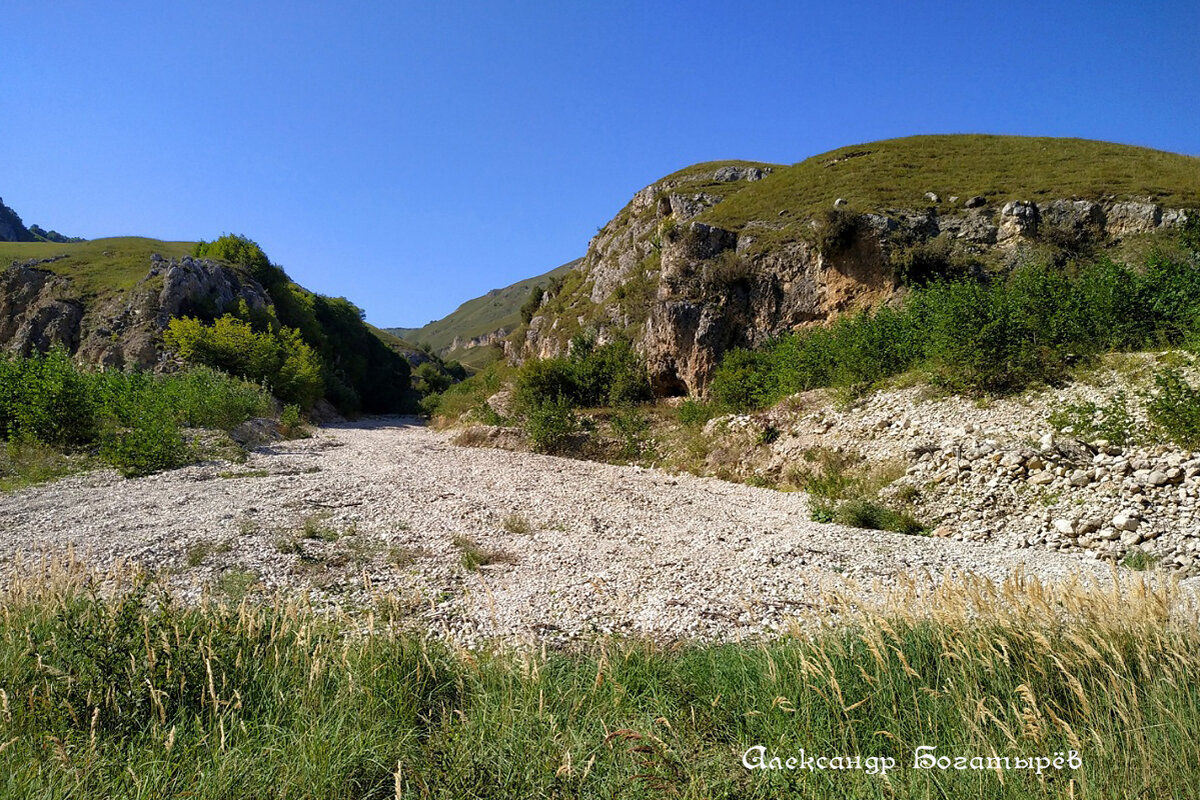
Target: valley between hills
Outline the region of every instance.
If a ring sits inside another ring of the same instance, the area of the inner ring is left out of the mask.
[[[352,300],[306,290],[245,234],[182,243],[130,236],[85,241],[31,224],[0,202],[0,783],[35,796],[528,797],[1182,797],[1200,794],[1200,759],[1191,744],[1200,716],[1200,162],[1196,157],[1074,138],[926,135],[846,146],[790,165],[725,160],[692,165],[645,185],[589,240],[579,259],[487,293],[421,328],[372,325]],[[808,774],[757,775],[739,759],[763,742],[793,742],[801,731],[807,747],[911,758],[917,746],[1014,759],[1025,769],[855,774],[818,786]],[[1071,771],[1048,772],[1054,757],[1071,753]]]

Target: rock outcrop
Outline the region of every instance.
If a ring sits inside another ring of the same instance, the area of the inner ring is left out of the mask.
[[[938,239],[941,246],[989,263],[1016,263],[1030,248],[1069,241],[1104,246],[1132,235],[1150,233],[1185,223],[1187,212],[1136,199],[1019,201],[991,202],[980,196],[948,204],[930,200],[930,207],[857,214],[831,202],[829,220],[817,214],[797,225],[792,212],[782,208],[777,217],[752,220],[734,232],[709,223],[705,212],[738,192],[737,183],[769,179],[770,166],[685,172],[642,189],[592,240],[578,270],[577,293],[571,298],[547,298],[527,327],[505,345],[510,360],[563,354],[573,333],[591,327],[602,341],[617,335],[631,336],[647,361],[654,390],[661,395],[703,393],[721,356],[731,348],[753,346],[785,333],[830,320],[837,315],[894,301],[904,294],[893,265],[895,256]],[[843,226],[838,236],[825,235],[829,225]]]
[[[0,348],[25,355],[55,347],[66,348],[84,362],[102,366],[152,368],[161,361],[161,334],[173,316],[214,316],[234,310],[265,311],[272,301],[264,288],[243,273],[215,261],[196,259],[165,260],[155,255],[147,265],[147,274],[133,289],[98,299],[85,298],[70,279],[46,269],[55,259],[14,263],[0,274]]]

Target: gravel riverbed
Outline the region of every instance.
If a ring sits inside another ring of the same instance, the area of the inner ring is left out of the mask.
[[[316,429],[313,437],[259,448],[243,464],[211,463],[126,481],[112,471],[98,471],[0,496],[0,557],[7,561],[68,552],[99,568],[126,560],[166,574],[179,593],[194,598],[206,593],[308,592],[317,603],[358,608],[372,592],[393,597],[418,627],[469,645],[490,637],[557,643],[611,632],[728,641],[770,633],[822,609],[824,589],[848,584],[884,587],[903,581],[932,582],[948,571],[975,574],[999,581],[1019,571],[1047,580],[1108,578],[1110,567],[1079,555],[855,529],[811,522],[806,496],[660,471],[491,449],[457,447],[413,418],[377,418]],[[473,569],[464,563],[464,552],[483,563]]]

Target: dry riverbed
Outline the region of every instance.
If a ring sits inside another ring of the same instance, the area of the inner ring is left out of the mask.
[[[1084,557],[983,542],[957,541],[853,529],[811,522],[806,496],[691,476],[500,450],[458,447],[412,418],[380,418],[317,429],[313,437],[260,448],[243,464],[213,463],[128,481],[103,470],[0,496],[0,558],[9,561],[73,552],[96,567],[131,561],[168,574],[173,585],[186,596],[309,591],[316,602],[355,609],[375,594],[387,596],[416,626],[469,644],[491,636],[553,642],[613,632],[677,638],[734,639],[776,631],[825,608],[825,590],[850,584],[881,589],[908,581],[933,582],[948,571],[977,574],[998,581],[1021,571],[1048,581],[1106,579],[1110,568]]]

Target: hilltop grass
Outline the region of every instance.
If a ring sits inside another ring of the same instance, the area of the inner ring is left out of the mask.
[[[99,577],[72,564],[48,564],[36,572],[10,575],[0,599],[0,785],[5,797],[378,798],[776,798],[1031,798],[1188,797],[1200,794],[1200,756],[1191,740],[1200,723],[1200,633],[1173,586],[1131,576],[1105,590],[1053,589],[1015,578],[1001,587],[975,580],[947,581],[935,592],[900,591],[882,608],[845,595],[828,598],[845,624],[809,635],[735,645],[665,644],[642,640],[600,640],[568,652],[517,650],[465,652],[403,632],[405,604],[383,597],[367,621],[316,612],[297,602],[181,605],[143,576],[123,572]],[[747,770],[741,760],[755,746],[781,756],[854,756],[896,759],[888,775],[851,771]],[[951,757],[1029,759],[1079,752],[1079,769],[942,770],[913,768],[917,746]]]
[[[1150,198],[1169,207],[1200,207],[1200,158],[1132,146],[1081,139],[980,135],[933,135],[893,139],[843,147],[777,170],[763,180],[752,184],[697,217],[700,221],[739,231],[750,220],[775,220],[781,210],[803,218],[830,207],[836,198],[846,198],[849,208],[860,211],[928,207],[925,192],[934,192],[942,198],[982,196],[994,205],[1011,200],[1035,201],[1074,197],[1093,199],[1108,197]]]
[[[62,255],[68,257],[38,267],[72,280],[78,292],[87,297],[101,297],[132,289],[147,273],[151,255],[156,252],[167,258],[180,258],[189,254],[194,245],[190,242],[168,242],[139,237],[116,237],[64,244],[46,242],[0,243],[0,265],[6,266],[13,261],[51,258]]]

